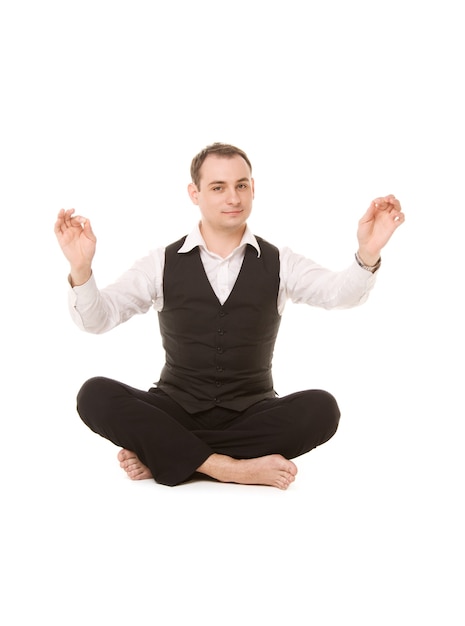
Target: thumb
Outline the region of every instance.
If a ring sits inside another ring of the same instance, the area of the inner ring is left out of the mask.
[[[87,237],[93,241],[96,241],[96,237],[92,229],[92,227],[89,219],[87,218],[82,218],[81,225],[84,233],[86,237]]]

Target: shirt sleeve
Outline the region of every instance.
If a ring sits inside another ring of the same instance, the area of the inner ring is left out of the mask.
[[[347,269],[340,271],[332,271],[299,254],[294,253],[288,248],[283,248],[280,252],[280,290],[278,307],[281,313],[288,298],[295,303],[302,303],[327,309],[341,309],[355,307],[365,302],[376,281],[376,275],[362,268],[354,261]]]
[[[152,307],[159,312],[163,306],[163,291],[162,287],[164,263],[164,248],[155,250],[138,261],[116,281],[103,289],[99,289],[94,274],[85,284],[70,288],[68,301],[71,316],[76,325],[83,330],[91,333],[100,334],[110,330],[137,314],[145,313]]]

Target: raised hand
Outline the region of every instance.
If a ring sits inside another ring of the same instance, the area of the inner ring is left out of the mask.
[[[377,198],[372,201],[367,211],[359,221],[357,235],[359,246],[358,254],[363,262],[368,265],[374,265],[380,257],[381,251],[397,228],[405,221],[405,216],[401,208],[400,202],[396,199],[394,195]]]
[[[74,209],[65,210],[61,209],[58,214],[54,229],[58,242],[71,267],[71,278],[74,285],[78,285],[87,281],[91,274],[91,267],[96,248],[96,238],[92,230],[90,222],[88,219],[81,216],[74,216]]]

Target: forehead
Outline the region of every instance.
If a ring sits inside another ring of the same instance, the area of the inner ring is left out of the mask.
[[[245,178],[250,178],[251,173],[249,167],[244,159],[239,155],[234,155],[230,157],[226,157],[217,155],[208,155],[201,167],[200,172],[200,179],[207,184],[213,181],[222,181],[237,180]]]

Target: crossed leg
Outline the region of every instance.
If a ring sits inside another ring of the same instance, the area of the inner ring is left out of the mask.
[[[251,484],[273,486],[283,490],[287,489],[295,479],[297,472],[297,466],[291,461],[278,454],[269,455],[251,459],[235,459],[226,455],[214,453],[196,470],[221,482],[229,482],[241,484]],[[120,465],[126,472],[129,478],[133,480],[140,480],[154,478],[149,468],[141,462],[135,453],[123,448],[118,454]]]
[[[331,438],[337,428],[339,412],[336,402],[329,393],[319,390],[310,390],[260,402],[238,415],[205,412],[200,418],[187,413],[160,390],[144,392],[115,381],[99,377],[85,382],[78,395],[78,412],[85,423],[93,430],[119,447],[118,461],[131,480],[153,479],[162,484],[173,486],[181,483],[198,471],[221,482],[268,485],[285,490],[295,479],[298,467],[290,460],[307,452]],[[221,429],[217,427],[217,420],[223,420]]]

